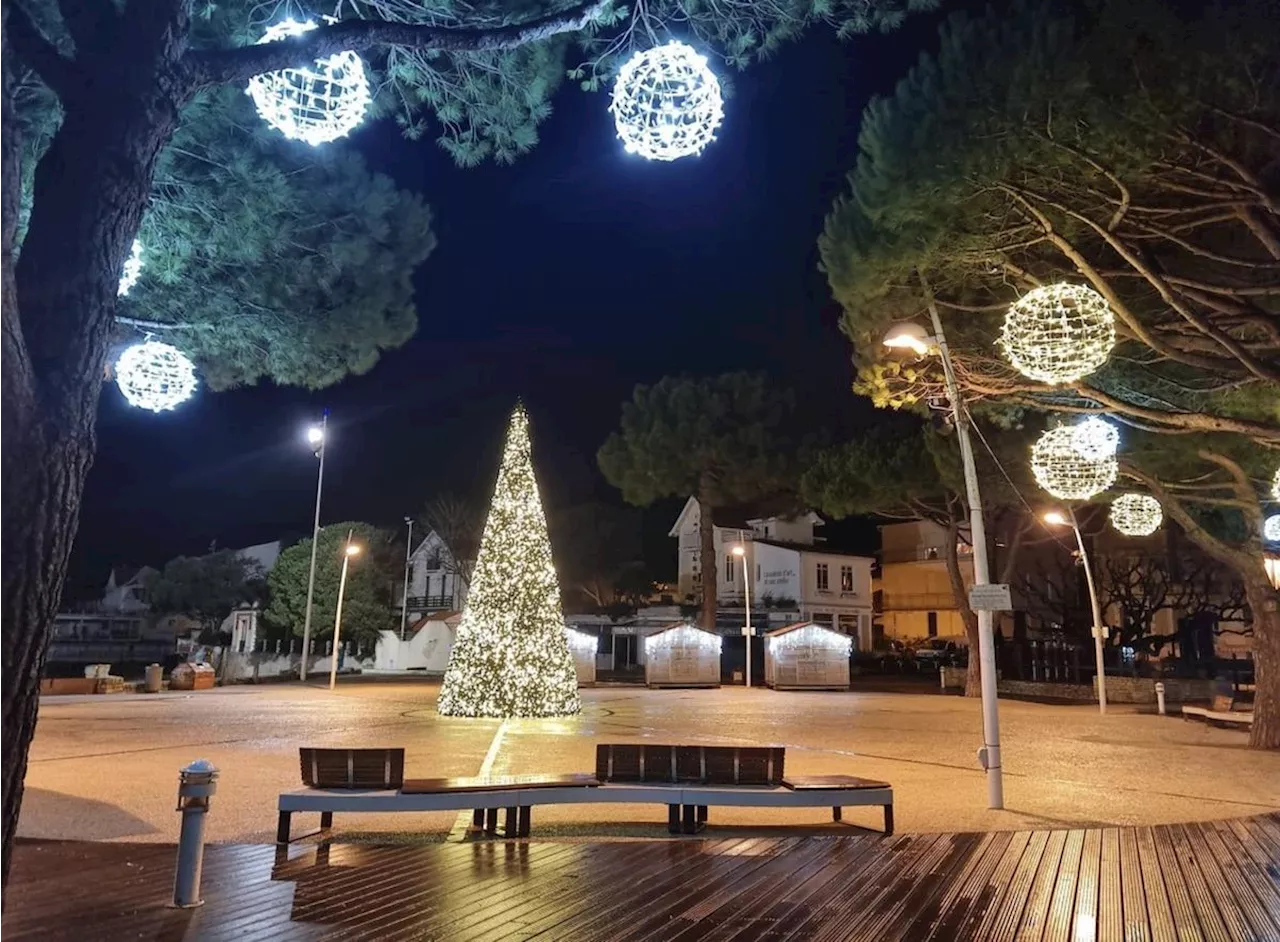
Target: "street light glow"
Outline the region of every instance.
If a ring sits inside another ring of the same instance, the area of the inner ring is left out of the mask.
[[[734,546],[731,551],[733,556],[738,557],[743,557],[745,554],[745,548],[740,544]]]
[[[308,441],[312,446],[317,446],[323,442],[324,438],[324,432],[319,426],[312,426],[308,428],[306,435]]]
[[[1045,522],[1051,525],[1059,526],[1068,525],[1069,522],[1061,512],[1057,511],[1051,511],[1044,514],[1043,518]]]
[[[894,325],[886,335],[883,341],[884,346],[891,349],[909,349],[918,356],[925,356],[930,351],[930,338],[924,328],[919,325],[910,322]]]
[[[348,557],[353,557],[359,554],[361,550],[361,546],[352,544],[345,547],[345,552]]]

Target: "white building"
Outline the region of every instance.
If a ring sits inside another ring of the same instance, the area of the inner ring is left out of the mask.
[[[828,548],[813,531],[825,523],[816,513],[808,512],[798,516],[762,516],[732,510],[716,510],[713,539],[716,550],[716,582],[719,608],[742,608],[744,599],[743,558],[733,555],[735,545],[744,544],[753,613],[762,608],[790,613],[789,621],[810,621],[856,637],[858,649],[870,649],[873,607],[872,574],[875,559]],[[700,553],[700,508],[696,498],[689,498],[668,535],[678,539],[678,564],[679,594],[698,600],[701,592]]]
[[[413,622],[431,613],[461,611],[465,602],[467,589],[466,574],[469,570],[469,562],[456,560],[445,541],[433,530],[425,536],[409,557],[407,604],[409,621]]]

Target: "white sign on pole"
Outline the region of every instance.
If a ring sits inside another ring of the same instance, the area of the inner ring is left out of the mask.
[[[976,611],[1013,611],[1010,588],[1009,584],[984,584],[972,586],[969,591],[969,603],[971,608]]]

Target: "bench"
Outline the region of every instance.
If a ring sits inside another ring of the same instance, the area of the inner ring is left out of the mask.
[[[597,747],[596,777],[606,786],[624,782],[661,784],[679,791],[679,804],[669,804],[669,831],[695,834],[707,825],[709,806],[766,807],[831,807],[833,821],[840,822],[844,806],[882,806],[884,814],[884,833],[893,834],[893,811],[892,788],[888,783],[842,775],[792,776],[785,775],[785,750],[781,747],[759,747],[602,744]]]
[[[883,806],[886,836],[893,833],[892,789],[887,783],[846,776],[784,776],[785,751],[780,747],[754,747],[606,744],[597,747],[597,772],[562,775],[494,776],[478,778],[404,779],[404,749],[300,749],[303,789],[279,794],[277,844],[290,843],[292,814],[303,812],[319,813],[321,832],[331,829],[334,813],[380,813],[472,810],[474,826],[492,835],[498,832],[498,811],[505,809],[504,834],[510,838],[530,835],[532,805],[591,803],[660,804],[668,807],[668,830],[672,833],[696,833],[706,826],[709,806],[772,807],[832,807],[833,821],[841,821],[843,806]]]

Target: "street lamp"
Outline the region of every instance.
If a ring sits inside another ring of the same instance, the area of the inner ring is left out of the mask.
[[[1098,688],[1098,701],[1100,713],[1105,715],[1107,711],[1106,681],[1103,642],[1108,632],[1103,622],[1100,605],[1089,559],[1074,510],[1069,508],[1066,515],[1058,511],[1051,511],[1044,514],[1043,518],[1046,523],[1055,526],[1070,526],[1074,531],[1081,560],[1085,573],[1091,605],[1093,622],[1092,634],[1095,644],[1095,657]]]
[[[975,586],[991,584],[980,489],[967,421],[941,321],[935,306],[931,302],[929,308],[934,332],[931,337],[922,326],[911,323],[899,324],[890,329],[883,342],[890,349],[909,350],[921,357],[936,351],[941,360],[962,459],[970,519]],[[993,611],[977,610],[984,746],[978,756],[987,774],[988,808],[1003,809],[1003,791],[993,624]]]
[[[410,563],[412,548],[413,519],[408,516],[403,517],[408,529],[407,537],[402,598],[402,612],[400,640],[404,642],[407,626],[407,603],[409,584]]]
[[[746,670],[745,675],[746,687],[751,687],[752,635],[749,575],[748,565],[744,543],[740,542],[732,548],[731,554],[742,561],[744,585],[745,617],[744,635],[746,640]]]
[[[304,619],[304,633],[299,678],[304,682],[307,677],[316,566],[316,557],[319,539],[321,503],[325,452],[326,448],[328,409],[323,412],[321,425],[307,428],[306,437],[318,460],[318,472],[311,552],[306,605]]]
[[[335,690],[336,680],[340,642],[340,631],[343,601],[349,561],[360,552],[360,546],[351,543],[351,532],[349,531],[348,540],[344,553],[341,571],[336,610],[329,682],[329,690]]]

